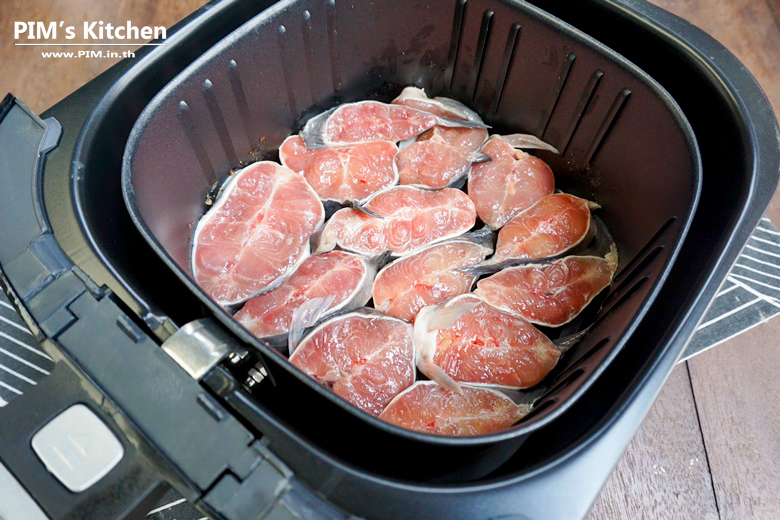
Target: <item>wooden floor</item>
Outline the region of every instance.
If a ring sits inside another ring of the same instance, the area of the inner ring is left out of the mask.
[[[780,519],[780,336],[780,318],[754,329],[677,367],[623,458],[592,509],[589,519],[638,518],[657,519]],[[40,112],[110,66],[113,60],[79,59],[43,59],[38,48],[12,46],[13,21],[34,20],[65,20],[73,25],[87,19],[117,23],[130,19],[137,25],[170,25],[202,3],[198,0],[0,0],[0,92],[12,91],[33,109]],[[653,0],[657,4],[703,28],[737,55],[763,86],[776,112],[780,114],[780,0]],[[767,215],[780,225],[780,197],[776,194]]]

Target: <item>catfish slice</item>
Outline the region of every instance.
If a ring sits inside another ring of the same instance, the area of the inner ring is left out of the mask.
[[[419,381],[393,399],[381,414],[379,418],[397,426],[425,433],[461,437],[487,434],[506,430],[530,412],[530,405],[516,405],[513,400],[499,391],[483,387],[463,385],[461,393],[451,391],[440,386],[434,381]]]
[[[411,325],[401,320],[384,315],[372,309],[361,309],[325,320],[308,333],[297,346],[289,359],[292,364],[336,394],[369,414],[378,415],[396,395],[413,384],[415,379],[414,348]]]

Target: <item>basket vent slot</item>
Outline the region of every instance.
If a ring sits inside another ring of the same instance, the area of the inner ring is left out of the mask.
[[[535,405],[532,409],[522,420],[527,420],[533,417],[539,416],[543,411],[553,406],[558,400],[554,397],[553,398],[547,399],[543,402],[541,404]]]
[[[557,106],[562,92],[576,57],[576,53],[570,51],[566,55],[562,64],[560,72],[558,77],[558,81],[552,103],[546,113],[546,118],[540,125],[536,133],[537,136],[543,136],[547,129],[548,125]]]
[[[546,394],[547,397],[551,397],[557,394],[561,390],[581,377],[585,372],[585,368],[576,368],[568,373],[560,379],[550,388]]]
[[[252,123],[252,118],[245,89],[238,71],[238,65],[236,61],[231,59],[228,64],[228,77],[234,99],[244,127],[244,132],[247,142],[247,149],[250,150],[254,148],[255,144],[252,136],[255,136],[254,126]]]
[[[312,28],[311,14],[308,10],[304,10],[302,15],[301,30],[303,38],[303,46],[306,64],[306,70],[308,81],[310,96],[312,103],[317,102],[320,89],[319,86],[319,73],[318,75],[314,57],[314,47],[312,37],[313,26]]]
[[[631,94],[631,89],[625,88],[616,96],[609,110],[605,116],[587,152],[583,161],[583,165],[590,163],[594,155],[595,155],[618,116],[625,102]]]
[[[294,85],[290,73],[291,68],[286,67],[282,67],[282,74],[284,79],[285,87],[288,99],[288,105],[292,121],[296,118],[299,112],[298,103],[294,94]],[[279,50],[283,63],[292,63],[288,53],[287,34],[287,28],[283,25],[279,25],[277,33],[278,36],[277,41]]]
[[[465,18],[466,0],[458,0],[455,5],[455,11],[454,16],[448,56],[447,68],[445,72],[445,84],[448,89],[452,89],[455,66],[457,61],[458,51],[463,29],[463,23]]]
[[[476,96],[476,92],[483,66],[486,48],[488,43],[492,26],[494,14],[493,10],[486,10],[483,14],[480,30],[477,42],[477,46],[470,81],[469,79],[468,94],[469,98],[474,101]]]
[[[646,252],[652,248],[669,229],[672,224],[676,221],[677,217],[672,217],[664,223],[659,229],[623,269],[615,277],[614,281],[616,282],[621,280],[627,276],[632,270],[635,264],[636,264],[642,259]]]
[[[612,312],[616,310],[624,304],[641,288],[645,285],[650,278],[649,276],[643,276],[622,295],[615,303],[605,310],[602,310],[602,314],[598,318],[593,325],[594,329],[597,326],[609,316]]]
[[[611,301],[625,289],[631,282],[635,278],[647,268],[659,255],[664,250],[664,246],[658,246],[651,250],[636,266],[632,271],[630,276],[626,277],[618,284],[615,287],[604,300],[603,305],[607,305]]]
[[[496,93],[490,111],[494,115],[498,108],[510,70],[512,64],[516,53],[521,27],[520,23],[514,23],[510,28],[508,33],[501,64],[496,82]]]
[[[597,352],[607,345],[611,338],[609,335],[588,348],[578,357],[570,361],[570,365],[579,367],[582,365],[591,357]],[[564,371],[556,377],[555,380],[556,382],[562,378],[566,376],[567,371]]]
[[[564,155],[572,138],[584,115],[588,106],[593,99],[598,86],[604,74],[602,70],[597,70],[589,79],[582,93],[575,110],[564,137],[557,147],[563,156]]]
[[[179,112],[178,110],[179,119],[195,155],[207,184],[211,184],[217,180],[216,171],[212,166],[203,143],[200,138],[198,132],[195,131],[196,126],[193,120],[188,104],[182,100],[179,104]]]
[[[342,84],[340,69],[340,65],[337,41],[337,30],[335,8],[335,0],[326,0],[326,16],[327,34],[332,85],[334,94],[340,91]]]
[[[216,129],[218,138],[227,158],[231,164],[237,164],[239,161],[232,142],[224,116],[214,91],[212,82],[207,78],[202,84],[204,99],[213,124]]]

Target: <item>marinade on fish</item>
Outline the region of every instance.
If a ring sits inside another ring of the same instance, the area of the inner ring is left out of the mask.
[[[383,421],[408,429],[431,434],[453,436],[476,436],[500,431],[510,427],[530,412],[530,405],[519,405],[506,395],[497,390],[481,387],[462,385],[460,394],[444,388],[433,381],[419,381],[393,399],[379,416]]]
[[[532,323],[553,327],[557,327],[569,322],[582,311],[595,296],[610,284],[617,268],[618,262],[617,249],[613,243],[610,251],[604,258],[595,256],[569,256],[544,264],[531,264],[507,268],[478,282],[475,294],[491,305],[500,309],[520,316]]]
[[[403,256],[381,269],[374,280],[372,292],[375,308],[389,315],[413,322],[418,311],[426,306],[439,303],[447,299],[470,291],[477,277],[456,270],[457,268],[477,264],[493,252],[491,232],[478,231],[429,246],[418,252]]]
[[[476,222],[476,213],[473,202],[462,191],[454,189],[428,190],[410,186],[396,186],[375,194],[365,203],[364,208],[378,215],[374,217],[353,209],[346,208],[336,212],[313,240],[315,252],[329,251],[336,247],[370,256],[390,251],[395,255],[409,253],[431,244],[457,236],[469,230]]]
[[[377,266],[363,256],[341,251],[334,251],[308,257],[291,276],[274,289],[248,300],[233,317],[257,337],[265,340],[274,346],[282,346],[287,343],[287,338],[295,310],[309,300],[332,296],[330,303],[318,314],[317,319],[338,312],[363,306],[371,299],[371,288]]]
[[[384,315],[372,309],[359,309],[355,311],[333,317],[318,325],[303,338],[289,359],[292,364],[336,394],[371,415],[379,415],[389,402],[399,393],[413,384],[415,379],[414,350],[411,325],[401,320]]]
[[[410,139],[437,125],[449,127],[485,128],[482,123],[439,116],[418,109],[403,105],[382,103],[377,101],[359,101],[338,106],[309,120],[299,134],[309,149],[353,144],[380,140],[396,142]]]
[[[491,229],[499,229],[514,216],[531,206],[542,198],[553,193],[554,187],[554,179],[552,170],[543,160],[514,148],[500,136],[492,136],[482,148],[481,153],[491,157],[491,161],[473,165],[468,177],[468,194],[474,202],[479,218]]]
[[[278,149],[281,163],[292,170],[301,174],[323,200],[331,200],[341,203],[349,200],[362,201],[373,194],[398,182],[398,175],[393,162],[398,149],[395,143],[387,141],[375,141],[348,146],[312,149],[308,149],[300,136],[296,135],[287,138]]]
[[[325,217],[323,205],[315,192],[302,177],[289,169],[269,161],[253,163],[233,175],[225,185],[222,193],[208,212],[198,222],[193,238],[192,261],[193,276],[206,293],[223,306],[237,304],[273,288],[283,281],[309,255],[309,242],[311,235],[321,227]]]

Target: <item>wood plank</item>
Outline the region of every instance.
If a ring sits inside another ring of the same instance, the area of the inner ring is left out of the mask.
[[[674,369],[656,401],[614,472],[610,477],[587,518],[591,520],[626,518],[637,519],[675,518],[716,519],[718,516],[703,443],[699,428],[687,369],[683,364]]]
[[[699,413],[721,517],[725,520],[758,519],[775,519],[780,517],[780,408],[780,354],[776,340],[780,335],[780,320],[749,331],[719,347],[706,352],[692,359],[689,363],[695,399]]]

